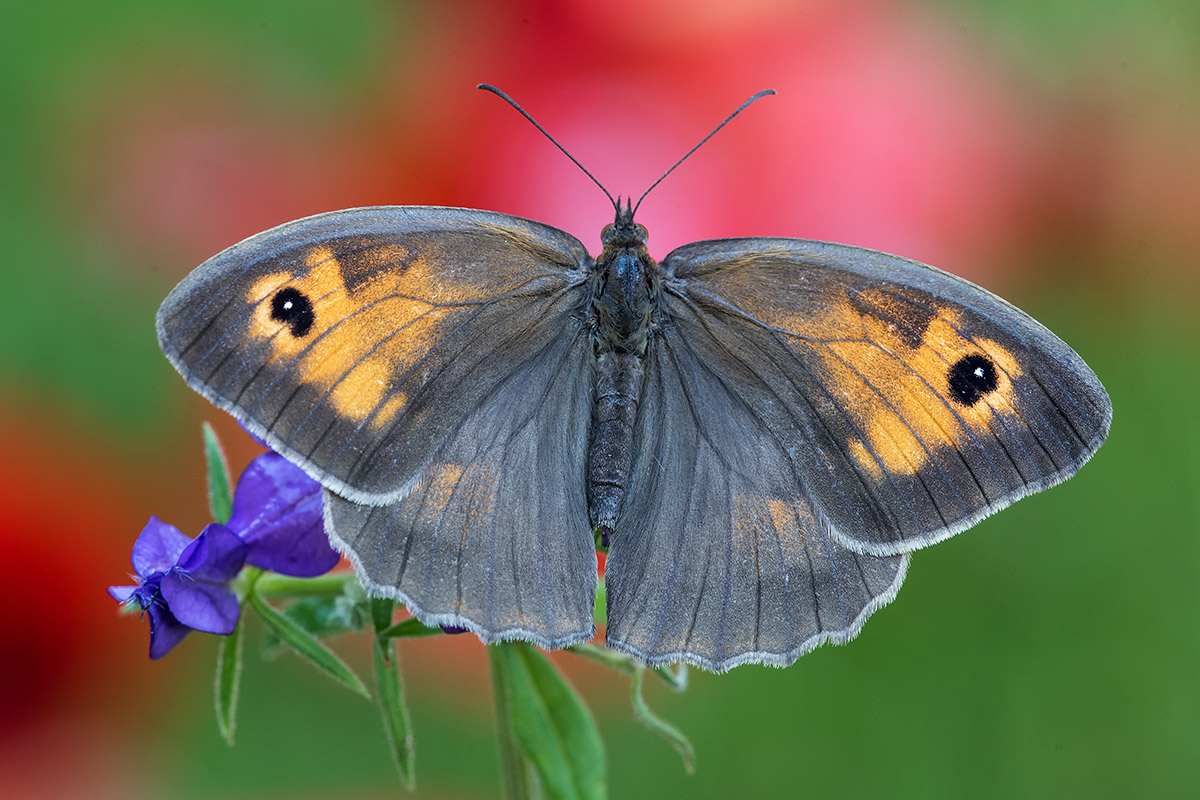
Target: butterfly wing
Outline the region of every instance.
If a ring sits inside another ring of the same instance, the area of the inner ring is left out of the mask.
[[[804,493],[803,479],[791,455],[727,379],[723,365],[700,358],[681,327],[666,326],[649,349],[635,435],[635,458],[629,490],[613,532],[606,572],[609,646],[631,653],[650,664],[687,661],[717,672],[749,661],[785,666],[824,641],[843,642],[855,636],[868,615],[894,598],[903,580],[909,555],[882,557],[852,552],[831,539]]]
[[[1025,313],[972,283],[916,262],[849,246],[788,239],[745,239],[694,243],[674,251],[662,263],[670,326],[753,414],[796,469],[815,514],[844,546],[881,556],[913,550],[955,534],[1004,506],[1072,476],[1103,442],[1111,420],[1111,402],[1096,376],[1072,349]]]
[[[341,211],[292,222],[248,239],[205,262],[173,290],[158,313],[161,348],[191,386],[228,412],[327,487],[327,527],[372,589],[411,602],[422,619],[470,627],[488,639],[521,637],[547,643],[590,636],[596,561],[584,501],[585,444],[591,393],[587,337],[578,319],[587,296],[582,282],[591,260],[580,242],[556,229],[505,215],[461,209],[384,207]]]

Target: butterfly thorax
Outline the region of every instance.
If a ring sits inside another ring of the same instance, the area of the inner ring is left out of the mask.
[[[658,268],[646,249],[647,232],[644,227],[618,214],[617,221],[605,227],[601,236],[604,247],[596,262],[591,278],[592,285],[593,341],[598,355],[615,350],[643,356],[649,339],[653,297],[657,294]]]
[[[634,447],[634,428],[644,372],[643,361],[652,336],[655,299],[658,295],[659,271],[646,249],[647,230],[632,220],[632,212],[627,205],[618,211],[615,222],[602,230],[601,239],[604,246],[591,275],[590,326],[596,358],[596,390],[589,444],[588,477],[589,513],[593,526],[609,534],[618,516],[632,470]]]

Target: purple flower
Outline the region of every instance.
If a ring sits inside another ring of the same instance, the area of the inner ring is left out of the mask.
[[[109,587],[109,594],[121,603],[137,602],[151,621],[150,658],[159,659],[172,649],[193,629],[228,635],[236,626],[240,612],[240,602],[229,586],[245,564],[248,547],[232,530],[218,523],[209,524],[193,541],[172,526],[152,516],[133,546],[132,559],[138,585]]]
[[[319,484],[281,456],[272,452],[258,456],[250,463],[239,478],[234,494],[231,517],[227,525],[248,544],[247,564],[282,574],[309,578],[327,572],[339,562],[339,556],[330,545],[324,530],[321,489]]]
[[[229,586],[245,565],[298,577],[310,577],[326,573],[340,561],[324,533],[321,485],[273,451],[255,458],[241,475],[234,493],[231,517],[227,524],[211,523],[193,541],[172,526],[152,517],[137,539],[131,555],[138,585],[109,587],[109,594],[122,603],[136,602],[151,621],[151,658],[162,658],[192,630],[228,635],[235,629],[240,613],[240,600]]]

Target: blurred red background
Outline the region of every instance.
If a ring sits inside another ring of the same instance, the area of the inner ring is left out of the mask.
[[[622,680],[560,658],[597,712],[609,746],[612,794],[726,795],[740,789],[932,796],[1175,794],[1200,784],[1193,758],[1200,715],[1196,529],[1200,526],[1198,292],[1200,139],[1195,11],[1188,4],[1086,3],[852,2],[642,3],[288,4],[258,1],[189,8],[146,3],[9,8],[0,17],[5,80],[3,114],[5,292],[0,304],[0,470],[7,512],[0,516],[1,593],[9,611],[0,681],[0,785],[10,797],[390,796],[396,792],[374,712],[292,662],[249,659],[238,748],[220,746],[209,708],[213,643],[196,635],[163,662],[148,662],[146,624],[117,614],[103,587],[126,582],[131,542],[152,512],[194,535],[205,522],[199,420],[216,420],[238,469],[255,449],[226,418],[188,391],[155,349],[155,304],[198,262],[245,236],[292,218],[340,207],[379,204],[458,204],[526,216],[569,230],[594,250],[612,211],[602,193],[515,112],[472,86],[486,80],[511,93],[612,192],[635,197],[749,94],[775,88],[654,190],[638,212],[656,256],[693,239],[767,234],[844,241],[934,263],[1010,297],[1067,338],[1110,385],[1117,411],[1113,440],[1075,482],[989,522],[981,529],[919,558],[905,593],[848,648],[813,654],[785,673],[745,667],[724,678],[698,676],[687,695],[655,698],[698,741],[701,774],[687,779],[670,751],[631,722]],[[477,640],[454,637],[404,648],[416,720],[422,796],[490,796],[496,784],[486,669]]]

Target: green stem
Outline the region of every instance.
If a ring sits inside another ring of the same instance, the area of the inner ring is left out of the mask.
[[[505,667],[500,649],[504,644],[486,646],[491,673],[497,733],[497,745],[502,777],[503,797],[507,800],[525,800],[532,797],[529,771],[517,743],[513,727],[509,701],[505,688],[506,683],[501,674]]]
[[[693,774],[695,769],[695,758],[694,749],[687,737],[677,728],[654,714],[646,703],[643,694],[643,682],[646,668],[630,656],[601,647],[585,643],[571,646],[568,650],[577,655],[629,676],[631,680],[633,710],[636,718],[654,732],[666,739],[679,753],[683,761],[687,774]],[[680,665],[673,671],[665,667],[654,668],[650,670],[676,692],[686,690],[687,680],[686,665]]]
[[[265,572],[257,581],[256,590],[260,597],[269,600],[297,599],[307,597],[339,597],[344,593],[346,585],[350,582],[356,580],[354,573],[349,571],[342,571],[311,578],[300,578]]]

